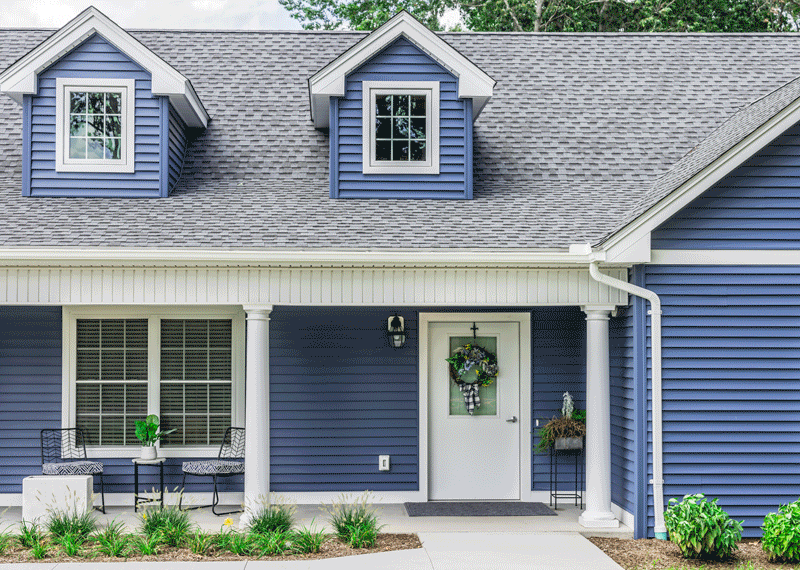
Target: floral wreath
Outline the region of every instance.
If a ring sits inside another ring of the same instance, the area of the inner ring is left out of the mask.
[[[456,349],[451,357],[445,359],[449,364],[451,379],[457,384],[462,382],[462,377],[474,367],[477,375],[477,380],[473,383],[482,386],[488,386],[494,381],[498,374],[497,356],[488,350],[476,344],[467,344]]]

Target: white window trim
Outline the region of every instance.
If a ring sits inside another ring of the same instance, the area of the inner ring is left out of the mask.
[[[440,83],[435,81],[362,81],[362,149],[364,174],[440,174],[439,130],[440,126]],[[427,135],[426,146],[428,152],[427,161],[375,161],[375,97],[379,94],[426,95],[428,99],[426,130]]]
[[[133,173],[135,169],[135,79],[56,78],[56,134],[55,171],[60,172],[92,172]],[[69,109],[67,92],[71,90],[98,91],[122,91],[122,151],[120,160],[74,159],[68,158],[69,142]]]
[[[77,319],[148,319],[148,414],[160,415],[160,319],[232,319],[232,349],[231,425],[235,427],[244,426],[245,366],[245,314],[241,307],[134,307],[95,306],[91,307],[64,307],[62,317],[62,428],[76,427],[76,383]],[[219,444],[208,446],[159,447],[159,456],[183,458],[216,456],[219,449]],[[142,447],[138,446],[87,446],[87,456],[94,458],[118,457],[131,458],[140,456]]]

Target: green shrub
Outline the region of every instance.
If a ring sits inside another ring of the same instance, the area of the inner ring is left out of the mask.
[[[14,542],[16,537],[10,532],[6,530],[7,531],[0,531],[0,556],[6,554],[11,547]]]
[[[763,534],[761,541],[763,550],[768,553],[771,560],[779,560],[789,562],[800,562],[800,498],[798,501],[785,505],[781,505],[777,513],[773,512],[766,515],[762,526]]]
[[[252,554],[254,545],[253,540],[256,535],[240,532],[230,532],[219,534],[221,547],[234,554],[241,556],[246,556]]]
[[[344,495],[331,505],[326,508],[330,523],[337,535],[341,540],[355,548],[369,547],[373,546],[379,532],[383,525],[378,525],[377,515],[373,507],[369,505],[370,493],[366,493],[351,501]]]
[[[277,530],[263,534],[252,535],[252,552],[260,556],[281,556],[291,549],[290,538],[291,540],[291,532],[283,530]]]
[[[82,547],[86,540],[86,537],[76,534],[67,533],[57,538],[57,542],[66,556],[73,557],[78,556]]]
[[[670,499],[668,508],[665,513],[665,521],[670,540],[675,543],[685,558],[724,558],[730,556],[738,547],[736,543],[742,538],[742,522],[731,520],[728,514],[716,504],[718,499],[708,502],[703,494],[686,495],[680,503],[675,499]]]
[[[278,531],[287,532],[292,528],[294,521],[295,508],[293,506],[284,504],[268,504],[261,507],[255,512],[250,522],[249,530],[251,534],[258,535],[264,535]]]
[[[189,534],[186,539],[186,544],[193,554],[204,555],[209,554],[215,544],[216,537],[212,534],[204,532],[196,529],[194,532]]]
[[[149,535],[132,535],[131,544],[141,555],[157,555],[160,547],[162,544],[163,538],[158,532],[154,532]]]
[[[31,556],[35,559],[40,560],[45,558],[48,554],[49,550],[49,546],[47,542],[43,539],[38,541],[31,546]]]
[[[96,532],[93,538],[98,545],[100,552],[111,557],[126,557],[129,552],[128,536],[123,535],[124,525],[120,522],[114,521],[101,531]]]
[[[55,538],[60,538],[64,536],[71,535],[77,537],[81,537],[85,540],[89,535],[95,531],[97,523],[92,510],[81,512],[75,510],[54,510],[49,513],[46,523],[46,527],[49,533]]]
[[[32,548],[43,540],[44,534],[36,523],[27,523],[26,521],[22,521],[20,527],[20,534],[18,538],[20,545],[26,548]]]
[[[311,528],[303,528],[295,532],[292,538],[293,549],[297,552],[304,553],[318,553],[322,545],[330,539],[330,535],[320,530],[315,529],[312,522]]]
[[[146,507],[142,515],[141,530],[144,535],[148,537],[159,535],[164,544],[177,547],[181,546],[192,528],[188,512],[179,510],[175,504],[162,507]]]

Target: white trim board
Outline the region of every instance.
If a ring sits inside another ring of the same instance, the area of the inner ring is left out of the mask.
[[[429,381],[428,377],[429,323],[441,322],[481,321],[488,322],[518,322],[520,328],[519,351],[520,397],[519,401],[520,415],[520,501],[531,501],[533,492],[530,490],[532,441],[531,396],[532,371],[531,314],[527,312],[507,313],[433,313],[419,312],[418,322],[419,420],[419,477],[421,501],[427,501],[429,496],[429,421],[428,399]]]
[[[659,226],[758,152],[800,120],[800,99],[797,99],[759,127],[737,144],[678,188],[617,232],[598,249],[605,251],[607,262],[624,262],[629,263],[648,262],[652,259],[640,248],[635,245]],[[629,249],[633,254],[625,254]]]
[[[120,506],[133,508],[133,492],[128,493],[105,493],[105,506]],[[212,491],[208,492],[200,492],[184,493],[183,505],[190,505],[212,504]],[[241,505],[243,501],[243,492],[221,492],[220,497],[220,505]],[[22,493],[6,493],[0,495],[0,506],[9,507],[17,507],[22,505]],[[164,504],[177,504],[178,493],[170,492],[165,485]],[[94,496],[94,506],[101,506],[101,495],[97,492]],[[131,470],[131,479],[133,474]]]
[[[458,98],[473,98],[473,119],[477,116],[492,95],[495,82],[492,78],[446,42],[404,10],[388,21],[320,70],[309,79],[312,119],[316,128],[327,128],[329,124],[329,114],[328,109],[331,97],[345,97],[346,75],[367,61],[402,35],[420,49],[441,64],[458,78]]]
[[[149,72],[152,77],[152,95],[157,96],[167,96],[178,113],[189,127],[206,127],[210,118],[188,79],[94,7],[89,7],[36,47],[0,74],[0,90],[21,104],[24,95],[36,95],[38,91],[38,74],[95,33],[100,35]]]
[[[611,505],[611,511],[618,520],[631,529],[635,529],[635,519],[634,515],[629,512],[618,505],[612,502]]]
[[[800,251],[796,250],[653,250],[650,264],[669,265],[739,265],[743,266],[754,265],[800,265]]]
[[[588,267],[552,269],[422,268],[331,268],[265,269],[253,268],[213,269],[205,268],[157,269],[140,267],[102,268],[0,267],[0,304],[35,305],[279,305],[355,306],[360,305],[425,306],[471,306],[475,307],[569,305],[627,305],[627,293],[600,284],[589,277]],[[607,273],[618,279],[627,280],[627,268],[612,268]]]

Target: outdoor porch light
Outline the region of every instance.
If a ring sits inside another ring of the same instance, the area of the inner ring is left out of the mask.
[[[404,319],[396,314],[393,316],[388,318],[388,335],[391,345],[395,348],[400,348],[405,344],[406,338],[404,323]]]

